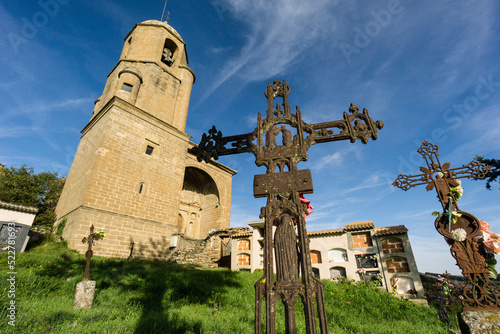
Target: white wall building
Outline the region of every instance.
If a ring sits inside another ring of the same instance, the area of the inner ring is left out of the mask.
[[[12,250],[13,246],[16,252],[23,252],[29,239],[28,232],[32,225],[38,209],[36,208],[9,203],[0,201],[0,250],[5,251]]]
[[[382,287],[391,292],[394,285],[398,294],[409,296],[411,290],[417,292],[418,297],[424,297],[424,292],[409,240],[406,227],[402,225],[396,226],[375,228],[373,221],[346,223],[344,228],[308,232],[313,271],[318,278],[338,280],[342,276],[350,280],[363,280],[367,282],[380,278]],[[232,236],[231,265],[231,270],[244,270],[253,272],[257,269],[263,269],[264,221],[248,223],[254,230],[237,234]]]

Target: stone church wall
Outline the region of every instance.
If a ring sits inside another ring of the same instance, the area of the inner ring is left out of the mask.
[[[189,142],[190,135],[184,133],[191,89],[195,76],[187,65],[187,53],[185,44],[179,34],[165,22],[151,20],[137,24],[126,37],[123,52],[117,64],[111,71],[101,96],[96,101],[92,117],[83,130],[81,140],[56,210],[57,218],[55,228],[64,221],[63,238],[68,241],[69,246],[83,253],[87,249],[80,241],[88,234],[90,226],[104,230],[106,238],[95,247],[95,255],[115,257],[138,257],[148,259],[167,259],[170,255],[170,239],[173,233],[185,234],[194,239],[204,239],[210,230],[230,227],[231,181],[235,171],[215,161],[199,163],[187,150],[195,145]],[[166,51],[170,51],[171,59],[165,58]]]
[[[223,266],[221,260],[225,254],[229,254],[230,250],[230,236],[241,232],[248,231],[248,227],[239,227],[233,228],[212,230],[205,239],[194,239],[181,234],[177,236],[177,246],[170,249],[170,253],[169,260],[172,261],[183,264],[191,264],[209,267],[216,267]],[[229,268],[229,261],[226,266]]]
[[[169,251],[170,236],[177,232],[176,227],[150,220],[137,218],[125,215],[113,213],[88,207],[81,207],[67,215],[67,221],[64,231],[71,231],[71,234],[67,233],[63,233],[63,238],[68,241],[68,247],[83,253],[87,250],[87,245],[82,243],[80,239],[89,234],[89,227],[93,224],[96,229],[103,229],[106,235],[104,239],[98,243],[93,249],[95,255],[107,257],[114,257],[127,258],[132,254],[133,257],[145,259],[168,259]]]

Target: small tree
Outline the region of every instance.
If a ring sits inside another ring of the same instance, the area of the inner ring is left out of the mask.
[[[481,157],[483,156],[476,155],[475,160],[488,165],[494,167],[486,176],[485,180],[487,181],[486,186],[487,189],[491,190],[491,183],[497,181],[495,182],[500,182],[500,178],[498,178],[500,175],[500,159],[488,159]]]
[[[43,172],[35,175],[33,168],[24,165],[19,168],[12,167],[8,168],[2,168],[0,171],[0,201],[22,205],[35,207],[39,209],[38,213],[34,221],[34,226],[52,226],[55,220],[55,209],[64,185],[65,178],[60,178],[56,172]]]

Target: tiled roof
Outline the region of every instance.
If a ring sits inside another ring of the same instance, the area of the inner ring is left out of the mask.
[[[375,233],[373,234],[376,236],[399,234],[407,233],[408,229],[404,225],[394,226],[375,228],[373,221],[364,221],[360,222],[346,223],[344,228],[331,229],[327,230],[313,231],[308,232],[308,236],[315,236],[344,233],[348,231],[363,230],[370,229],[374,229]],[[237,233],[231,236],[232,238],[236,238],[251,237],[253,232],[251,231],[247,231],[243,232]]]
[[[393,226],[385,227],[375,228],[375,232],[374,235],[376,236],[391,235],[396,234],[400,234],[407,233],[408,229],[403,225],[399,225],[397,226]]]
[[[375,225],[374,225],[373,221],[363,221],[359,222],[347,223],[345,225],[345,230],[348,231],[359,230],[366,229],[370,229],[374,228]]]
[[[237,238],[248,237],[252,236],[253,232],[251,231],[247,231],[249,232],[243,232],[235,234],[230,237],[234,238]]]
[[[333,234],[340,233],[344,233],[345,231],[345,229],[343,228],[337,228],[339,229],[322,230],[318,231],[314,231],[308,232],[309,237],[310,236],[321,235]]]
[[[17,211],[21,212],[32,213],[37,213],[39,209],[32,207],[14,204],[6,202],[0,201],[0,208],[8,209]]]

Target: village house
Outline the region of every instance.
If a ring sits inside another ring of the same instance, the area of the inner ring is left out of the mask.
[[[0,201],[0,247],[3,251],[12,250],[13,246],[16,252],[24,252],[29,239],[28,233],[32,225],[38,209],[37,208]]]
[[[373,282],[388,291],[407,297],[424,297],[424,291],[413,254],[407,232],[407,228],[403,225],[376,228],[372,220],[361,222],[346,223],[343,228],[308,232],[310,255],[314,274],[321,279],[339,280],[343,277],[349,280]],[[231,269],[236,270],[253,272],[258,269],[263,270],[264,221],[258,221],[249,223],[253,230],[232,235],[231,258]]]

